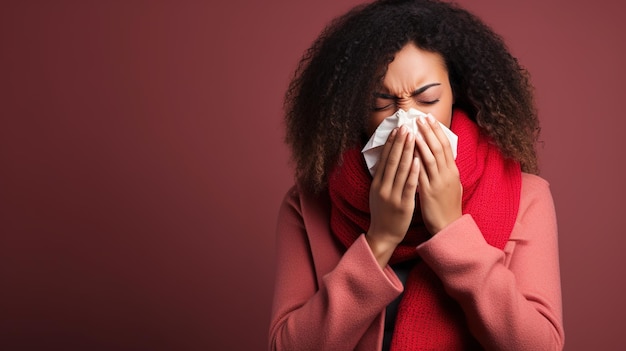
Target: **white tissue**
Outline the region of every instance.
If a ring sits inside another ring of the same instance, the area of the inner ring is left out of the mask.
[[[382,147],[385,143],[389,135],[394,128],[404,125],[408,127],[409,131],[416,135],[419,133],[417,125],[417,117],[427,117],[432,115],[424,113],[418,110],[412,108],[407,111],[400,109],[390,116],[383,120],[362,150],[363,155],[367,164],[370,174],[374,175],[377,162],[382,152]],[[457,154],[458,136],[440,122],[439,123],[441,127],[451,144],[453,155],[455,159]]]

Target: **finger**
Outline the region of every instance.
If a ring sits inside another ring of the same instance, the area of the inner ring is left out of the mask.
[[[388,137],[383,147],[380,158],[376,166],[376,170],[373,181],[372,185],[379,184],[382,180],[383,176],[385,172],[385,168],[384,165],[386,164],[388,155],[390,151],[394,141],[397,135],[398,128],[394,128]]]
[[[449,166],[451,162],[454,163],[454,157],[451,144],[447,136],[446,135],[444,130],[438,122],[433,118],[431,118],[430,123],[431,128],[439,141],[443,149],[443,152],[447,163]]]
[[[420,189],[428,189],[430,186],[430,180],[426,166],[422,157],[419,157],[419,170],[418,179],[420,190],[421,193],[423,191]]]
[[[387,186],[390,191],[394,182],[399,164],[402,158],[404,147],[408,132],[407,127],[401,126],[398,131],[389,151],[387,156],[385,162],[380,165],[384,168],[384,173],[382,178],[382,182],[381,186],[387,188]]]
[[[426,141],[423,135],[425,134],[424,129],[422,122],[418,122],[420,132],[416,138],[416,148],[419,154],[420,158],[421,166],[420,173],[425,173],[425,177],[435,177],[438,173],[438,166],[436,158]],[[421,176],[420,178],[420,185],[422,182]]]
[[[414,139],[414,133],[407,133],[400,160],[397,169],[393,184],[392,191],[392,195],[399,199],[402,197],[407,179],[411,170],[412,165],[414,157],[415,144]]]
[[[418,157],[414,157],[411,161],[410,170],[404,188],[402,196],[402,202],[405,203],[408,201],[415,201],[415,196],[417,189],[418,185],[418,181],[420,173],[420,161]]]
[[[430,116],[423,118],[419,118],[419,125],[420,131],[430,150],[435,159],[438,169],[441,169],[447,166],[447,162],[444,151],[443,152],[443,147],[437,136],[433,130],[433,124],[438,124],[436,120]]]

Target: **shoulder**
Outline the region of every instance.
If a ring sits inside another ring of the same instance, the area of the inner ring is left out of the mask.
[[[553,222],[555,215],[555,210],[549,182],[539,176],[522,172],[522,181],[520,203],[518,217],[519,224],[524,224],[524,222],[542,220]]]
[[[282,206],[292,206],[300,208],[304,207],[325,205],[329,200],[328,196],[327,191],[323,191],[319,193],[314,193],[310,191],[304,189],[296,184],[291,186],[287,191],[284,196],[282,202]]]
[[[549,182],[537,175],[526,173],[522,173],[521,195],[520,202],[520,210],[538,201],[548,201],[552,202],[552,199]]]
[[[522,173],[522,194],[526,193],[530,194],[538,192],[549,192],[550,185],[548,181],[538,175],[526,173]]]
[[[296,186],[292,186],[285,194],[281,203],[279,211],[279,224],[283,221],[290,219],[296,219],[301,216],[300,194]]]
[[[305,190],[297,185],[293,185],[284,195],[279,215],[279,220],[284,220],[288,218],[296,219],[296,218],[303,222],[320,221],[327,221],[330,205],[330,201],[327,192],[323,192],[316,194]]]
[[[284,196],[282,201],[281,208],[282,209],[286,207],[291,208],[300,208],[300,193],[299,189],[296,185],[292,185],[287,191]]]

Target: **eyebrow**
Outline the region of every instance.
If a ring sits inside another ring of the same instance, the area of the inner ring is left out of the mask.
[[[422,93],[428,89],[434,86],[438,86],[442,84],[440,83],[432,83],[423,86],[417,89],[411,93],[411,96],[416,96]],[[399,97],[388,94],[378,92],[374,92],[375,97],[384,99],[393,100],[398,99]]]

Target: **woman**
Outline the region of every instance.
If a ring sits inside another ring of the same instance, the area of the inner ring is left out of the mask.
[[[291,146],[296,168],[296,185],[287,193],[280,211],[277,232],[278,267],[270,335],[270,350],[476,350],[540,350],[563,349],[563,336],[556,222],[553,203],[547,182],[538,177],[535,147],[539,126],[528,76],[508,51],[500,38],[477,18],[456,6],[435,1],[380,1],[358,7],[333,22],[306,53],[286,94],[287,143]],[[405,127],[395,128],[386,141],[372,177],[360,151],[381,122],[398,111],[412,108],[434,117],[416,119],[418,134]],[[456,151],[444,133],[444,125],[459,137]]]

